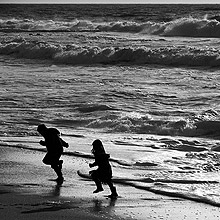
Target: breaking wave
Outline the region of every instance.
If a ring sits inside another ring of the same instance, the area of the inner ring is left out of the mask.
[[[166,117],[161,116],[160,118],[154,119],[154,115],[136,114],[138,113],[125,113],[117,114],[113,112],[95,119],[91,121],[89,121],[87,127],[93,128],[104,129],[109,131],[107,132],[121,132],[143,134],[171,135],[194,137],[218,137],[220,134],[220,118],[218,114],[216,115],[215,111],[209,110],[195,116],[189,117],[183,117],[182,119],[173,117],[170,119]]]
[[[75,19],[72,21],[60,21],[46,20],[18,19],[0,19],[0,31],[5,32],[36,32],[43,31],[78,32],[82,31],[111,32],[118,32],[139,33],[152,35],[169,36],[197,37],[211,37],[220,38],[220,24],[219,19],[214,17],[209,19],[205,18],[200,19],[198,18],[188,17],[186,18],[182,18],[167,22],[156,22],[150,21],[142,23],[138,23],[133,21],[125,21],[103,22],[101,23],[88,20],[81,20]]]
[[[137,65],[153,64],[175,66],[213,66],[215,67],[220,66],[220,53],[218,49],[210,48],[200,48],[192,46],[174,46],[154,48],[150,48],[145,46],[130,47],[108,47],[102,48],[97,46],[95,47],[90,46],[68,45],[55,44],[42,41],[29,41],[22,38],[16,38],[10,41],[4,41],[0,43],[0,54],[13,56],[18,58],[39,59],[47,59],[52,61],[57,64],[75,65],[80,64],[109,64],[113,65],[118,64],[129,63],[129,65]]]

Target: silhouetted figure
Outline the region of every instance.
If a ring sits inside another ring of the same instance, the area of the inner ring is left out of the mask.
[[[98,166],[98,168],[97,170],[93,170],[89,172],[91,176],[97,187],[97,189],[92,193],[97,193],[103,191],[102,183],[107,184],[109,187],[111,191],[111,195],[108,197],[114,198],[118,196],[117,192],[116,191],[116,187],[113,186],[112,179],[112,170],[111,166],[109,162],[110,155],[105,153],[105,151],[103,145],[101,141],[97,139],[93,143],[92,153],[93,153],[95,158],[95,162],[88,165],[91,167]]]
[[[41,140],[39,143],[47,148],[47,153],[43,159],[43,163],[47,165],[51,165],[51,167],[56,173],[58,177],[56,180],[61,183],[64,179],[62,173],[62,168],[63,160],[60,160],[60,158],[63,152],[63,146],[67,148],[69,147],[68,143],[65,142],[60,136],[60,132],[55,128],[47,128],[44,124],[40,124],[37,129],[38,132],[43,136],[45,140]]]

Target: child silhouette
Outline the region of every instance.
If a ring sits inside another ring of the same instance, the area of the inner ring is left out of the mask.
[[[39,143],[47,148],[47,153],[43,159],[43,163],[47,165],[51,165],[51,168],[54,170],[58,177],[56,180],[61,183],[64,179],[62,173],[62,168],[63,160],[60,160],[60,158],[63,152],[63,146],[67,148],[69,147],[68,143],[65,142],[60,136],[60,132],[55,128],[47,128],[46,125],[42,124],[40,124],[37,129],[38,132],[43,136],[45,140],[41,140]]]
[[[95,158],[95,162],[90,164],[89,163],[90,168],[95,167],[93,166],[98,166],[98,168],[89,172],[91,176],[97,187],[97,189],[92,193],[97,193],[103,191],[102,183],[107,184],[109,187],[111,191],[111,195],[108,197],[114,198],[118,196],[117,192],[116,191],[116,187],[113,186],[112,179],[112,170],[111,166],[109,162],[110,155],[105,153],[105,151],[102,142],[98,139],[93,142],[93,147],[91,151],[93,154]]]

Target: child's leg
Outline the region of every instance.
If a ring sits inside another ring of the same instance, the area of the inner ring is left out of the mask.
[[[103,191],[104,190],[102,186],[102,184],[100,180],[96,178],[93,178],[94,183],[95,182],[97,188],[94,192],[93,190],[93,193],[97,193]]]
[[[61,152],[57,152],[53,154],[53,158],[51,166],[54,170],[56,173],[58,177],[57,181],[58,180],[63,180],[62,168],[63,160],[59,160],[61,156],[62,153]]]
[[[111,180],[108,182],[107,183],[111,191],[111,197],[117,197],[118,195],[116,189],[116,187],[114,187],[112,181]]]
[[[104,190],[100,181],[98,180],[94,180],[95,184],[96,184],[97,188],[94,192],[93,190],[93,193],[97,193],[103,191]]]
[[[62,171],[62,168],[63,160],[59,160],[59,166]]]
[[[97,188],[93,193],[97,193],[103,191],[103,189],[101,181],[98,179],[96,171],[93,171],[92,175],[91,173],[92,178],[95,183]]]
[[[54,170],[58,177],[58,180],[63,180],[63,177],[61,169],[58,164],[54,164],[50,166],[52,167],[50,168],[54,169]]]

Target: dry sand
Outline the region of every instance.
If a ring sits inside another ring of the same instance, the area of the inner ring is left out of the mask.
[[[65,181],[60,185],[53,181],[56,177],[50,167],[44,165],[41,161],[45,153],[23,149],[7,147],[0,147],[0,173],[1,177],[0,186],[0,220],[44,220],[73,219],[79,220],[120,219],[129,219],[146,220],[150,219],[189,220],[203,219],[216,220],[220,220],[220,208],[205,204],[179,198],[163,196],[131,187],[118,184],[115,184],[120,195],[116,200],[104,197],[110,193],[108,187],[104,186],[105,191],[98,194],[91,193],[95,188],[94,183],[89,180],[83,179],[77,175],[77,170],[82,169],[88,169],[88,159],[63,156],[64,164],[63,170]]]

